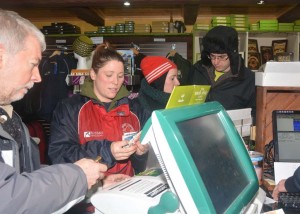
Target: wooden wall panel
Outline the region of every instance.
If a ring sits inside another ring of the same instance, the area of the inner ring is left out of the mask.
[[[272,121],[272,110],[300,110],[300,88],[296,87],[265,87],[257,86],[257,97],[256,132],[256,143],[255,150],[264,153],[264,146],[270,142],[273,138]]]

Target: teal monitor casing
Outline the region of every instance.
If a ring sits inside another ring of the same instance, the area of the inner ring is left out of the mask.
[[[180,208],[181,213],[240,213],[245,211],[255,196],[259,187],[257,177],[253,166],[243,141],[236,129],[232,121],[222,106],[217,102],[209,102],[207,103],[164,110],[158,110],[154,111],[142,131],[142,143],[150,143],[159,162],[163,170],[170,188],[178,197],[180,204]]]

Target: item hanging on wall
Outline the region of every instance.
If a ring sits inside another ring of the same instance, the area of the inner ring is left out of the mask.
[[[276,54],[281,53],[287,52],[287,48],[288,40],[274,40],[272,41],[273,55],[275,58]]]
[[[260,53],[256,52],[257,53],[248,53],[248,68],[252,70],[258,70],[261,65],[261,62]]]
[[[258,43],[256,39],[248,39],[248,53],[257,53],[258,51]]]
[[[262,64],[264,64],[268,61],[273,60],[273,51],[272,46],[261,46],[260,48],[261,54]]]

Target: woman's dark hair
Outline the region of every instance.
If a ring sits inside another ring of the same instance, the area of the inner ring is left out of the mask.
[[[124,65],[124,61],[121,55],[112,47],[110,45],[108,42],[105,42],[105,43],[98,45],[95,50],[93,55],[92,64],[92,69],[97,73],[99,69],[105,66],[108,61],[114,60],[122,62]]]

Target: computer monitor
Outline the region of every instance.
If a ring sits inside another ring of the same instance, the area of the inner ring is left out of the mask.
[[[300,155],[299,157],[300,149],[300,110],[275,110],[272,114],[273,120],[272,118],[273,127],[272,125],[273,130],[274,152],[274,157],[276,162],[300,162]]]
[[[146,124],[142,132],[142,144],[150,143],[155,154],[163,170],[171,190],[178,196],[180,203],[180,213],[241,213],[246,212],[258,192],[259,187],[257,177],[253,166],[243,141],[236,129],[232,121],[222,106],[217,102],[208,102],[208,103],[164,110],[158,110],[153,112],[151,117]]]

